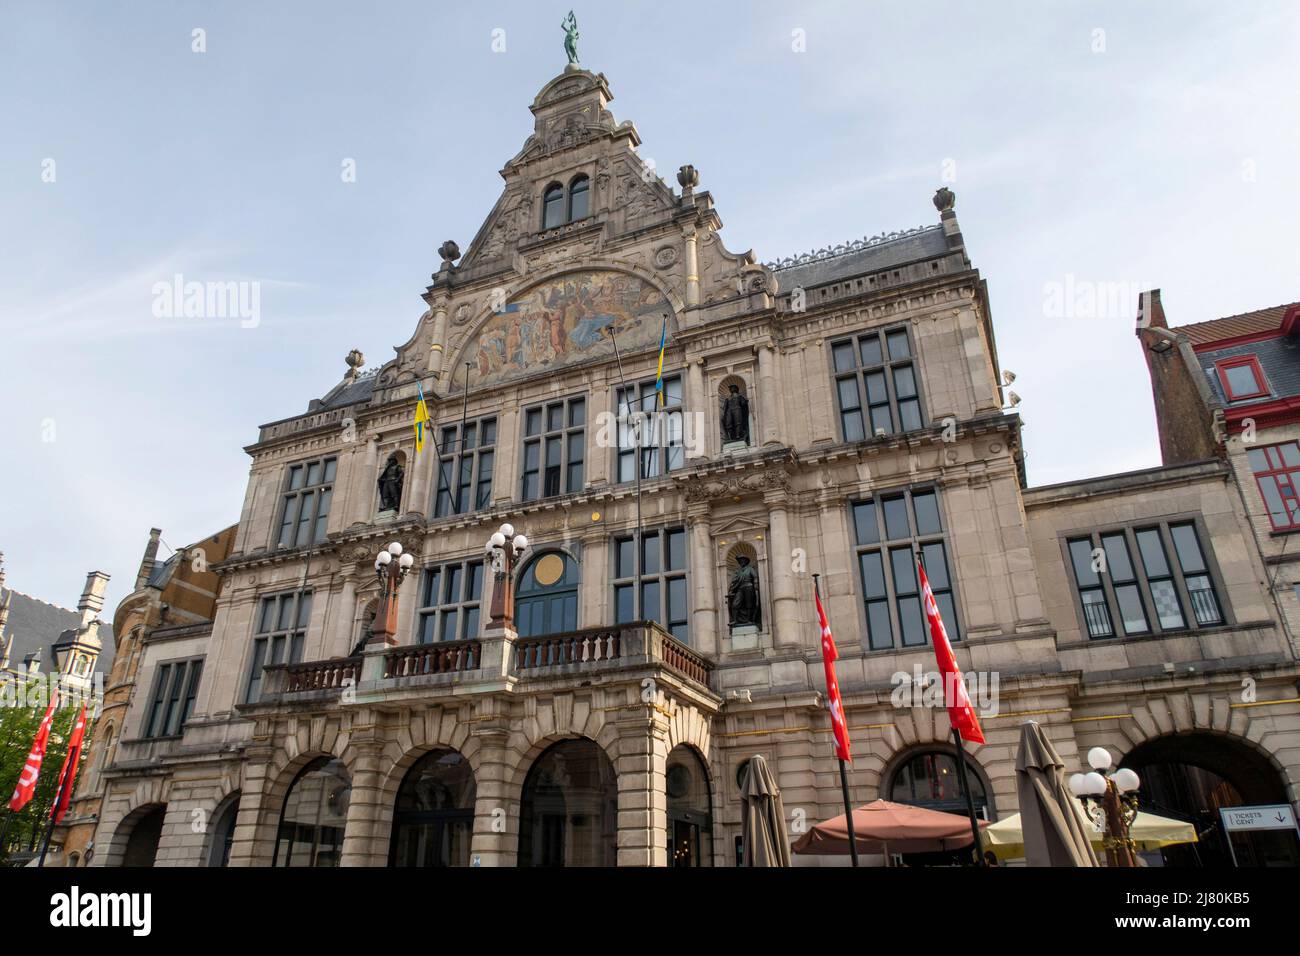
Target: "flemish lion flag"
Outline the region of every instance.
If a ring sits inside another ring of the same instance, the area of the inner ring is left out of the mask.
[[[984,744],[985,739],[954,656],[939,609],[924,569],[918,561],[917,566],[922,598],[944,690],[944,697],[951,724],[958,729],[963,740]]]
[[[657,396],[659,400],[658,404],[662,407],[665,405],[666,397],[663,388],[663,373],[664,355],[666,347],[667,319],[666,312],[663,317],[663,322],[661,330],[661,340],[658,353],[657,375],[655,385]]]
[[[51,810],[51,818],[55,824],[60,823],[69,807],[80,760],[86,722],[86,707],[83,703],[79,713],[69,740],[68,749],[59,777],[59,785],[57,799]]]
[[[34,796],[53,718],[57,708],[57,689],[52,694],[50,704],[34,738],[33,744],[9,804],[10,810],[21,811]]]
[[[428,424],[431,420],[422,390],[422,384],[417,383],[419,398],[416,409],[413,424],[415,435],[415,449],[417,454],[422,451]]]
[[[840,692],[835,674],[834,663],[839,657],[826,613],[822,604],[818,584],[814,579],[815,603],[821,630],[821,642],[829,706],[835,742],[836,757],[843,761],[851,762],[850,744]]]

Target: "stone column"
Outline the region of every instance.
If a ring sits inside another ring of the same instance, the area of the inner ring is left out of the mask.
[[[779,420],[780,386],[776,369],[777,359],[774,346],[769,343],[758,347],[758,375],[761,445],[766,446],[780,444],[780,424]]]
[[[474,770],[476,792],[470,865],[508,867],[516,866],[519,840],[519,794],[509,792],[513,769],[507,748],[509,725],[507,716],[503,713],[478,724],[471,733],[479,744]]]
[[[578,624],[580,628],[612,624],[614,619],[611,590],[609,580],[611,535],[607,523],[607,516],[602,516],[602,520],[589,527],[581,537],[582,548],[581,561],[583,572],[579,589],[579,613]]]
[[[588,423],[585,439],[585,485],[589,487],[606,483],[618,437],[618,432],[611,386],[607,383],[593,383],[589,398]]]
[[[683,232],[684,248],[684,261],[686,285],[686,304],[689,309],[699,306],[700,292],[697,240],[697,235],[694,228]]]
[[[794,589],[791,561],[791,542],[788,523],[787,500],[788,492],[784,489],[766,492],[765,503],[769,511],[770,539],[769,565],[772,593],[773,620],[772,630],[775,647],[795,647],[800,644],[798,602]]]
[[[711,404],[707,395],[704,372],[705,361],[703,358],[688,362],[687,371],[684,417],[686,456],[690,460],[709,456],[714,430],[710,414]]]
[[[859,644],[865,648],[869,644],[866,632],[859,634],[857,628],[848,629],[848,623],[859,619],[854,596],[859,588],[854,542],[849,527],[845,501],[827,488],[818,499],[818,514],[822,583],[822,598],[831,622],[846,622],[838,625],[836,632],[836,643],[841,649]],[[841,629],[844,633],[843,640],[839,636]]]
[[[389,833],[381,833],[382,828],[378,825],[382,810],[383,760],[383,743],[378,740],[353,740],[349,744],[356,756],[351,771],[351,785],[340,864],[344,866],[382,866],[387,858]]]
[[[809,419],[811,424],[810,443],[827,442],[837,442],[839,438],[835,401],[832,391],[832,376],[828,365],[823,341],[819,340],[814,343],[806,344],[802,350],[803,380],[807,387]]]
[[[520,432],[521,422],[514,395],[506,395],[501,404],[502,410],[498,416],[497,442],[494,457],[494,470],[492,494],[493,502],[498,505],[507,505],[515,501],[519,486],[522,453],[517,454],[522,444]]]
[[[717,624],[718,595],[710,520],[710,505],[706,500],[688,505],[688,523],[691,549],[690,574],[693,584],[693,603],[690,632],[690,643],[700,653],[717,657],[720,652]]]
[[[272,747],[262,742],[246,747],[245,755],[247,759],[228,866],[272,866],[274,861],[273,856],[281,806],[268,796],[267,790],[274,784],[269,775]]]
[[[666,765],[668,746],[668,720],[662,710],[664,701],[641,706],[618,722],[619,738],[619,756],[615,764],[618,788],[617,801],[617,865],[622,866],[667,866]]]
[[[444,351],[447,328],[447,320],[446,301],[436,303],[433,309],[432,321],[433,325],[431,343],[428,356],[428,372],[440,379],[444,363]]]

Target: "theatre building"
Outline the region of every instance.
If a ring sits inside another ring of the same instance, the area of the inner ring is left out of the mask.
[[[193,704],[178,721],[143,673],[113,761],[103,768],[94,864],[120,865],[142,820],[158,821],[151,854],[158,865],[736,865],[741,813],[738,780],[746,759],[761,753],[776,773],[792,830],[842,812],[814,609],[816,573],[840,650],[838,669],[852,740],[851,796],[959,808],[947,717],[896,676],[933,671],[913,558],[921,556],[961,664],[977,683],[987,744],[968,748],[978,809],[991,820],[1016,811],[1014,759],[1021,721],[1038,719],[1073,770],[1088,747],[1103,745],[1154,780],[1166,765],[1204,767],[1223,783],[1212,799],[1291,804],[1300,770],[1297,662],[1229,462],[1213,452],[1147,472],[1027,489],[1018,418],[1007,406],[984,279],[972,264],[948,189],[916,204],[934,223],[771,262],[723,246],[721,213],[689,164],[668,184],[640,160],[636,127],[612,116],[605,77],[573,66],[542,87],[532,103],[533,130],[502,169],[503,190],[465,251],[447,241],[408,340],[371,372],[353,351],[345,378],[297,415],[260,427],[234,544],[211,569],[221,576],[210,633],[173,646],[203,663]],[[390,621],[375,558],[395,542],[409,565]],[[420,451],[413,426],[421,390],[432,420]],[[528,540],[515,556],[517,540],[487,552],[503,523]],[[511,620],[492,620],[494,599],[513,598]]]

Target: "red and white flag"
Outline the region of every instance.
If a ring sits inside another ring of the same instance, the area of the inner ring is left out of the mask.
[[[55,824],[60,823],[69,806],[79,765],[86,722],[86,707],[83,703],[71,734],[65,760],[60,772],[58,794],[54,805],[51,810],[51,818]]]
[[[828,698],[834,736],[836,756],[839,760],[851,762],[849,737],[843,709],[842,701],[835,674],[834,663],[838,658],[838,654],[826,613],[822,604],[818,585],[814,579],[815,600],[821,631],[821,642]]]
[[[922,598],[944,690],[944,698],[952,726],[958,729],[963,740],[984,744],[985,740],[958,666],[938,607],[924,569],[918,560],[917,567]]]
[[[53,690],[51,697],[51,702],[34,738],[33,744],[9,804],[10,809],[16,812],[21,810],[30,802],[34,795],[54,715],[57,709],[57,690]]]

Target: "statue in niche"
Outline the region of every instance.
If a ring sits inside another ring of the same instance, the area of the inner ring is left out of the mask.
[[[733,383],[729,387],[730,394],[723,399],[721,421],[723,442],[743,442],[748,445],[750,439],[749,424],[749,402],[745,395],[740,392],[738,385]]]
[[[738,568],[732,575],[728,586],[727,601],[730,628],[749,626],[760,627],[759,581],[757,571],[752,565],[748,556],[737,555]]]
[[[401,496],[404,479],[404,470],[396,455],[391,455],[388,460],[386,465],[377,482],[379,493],[381,511],[396,511],[400,505]]]

